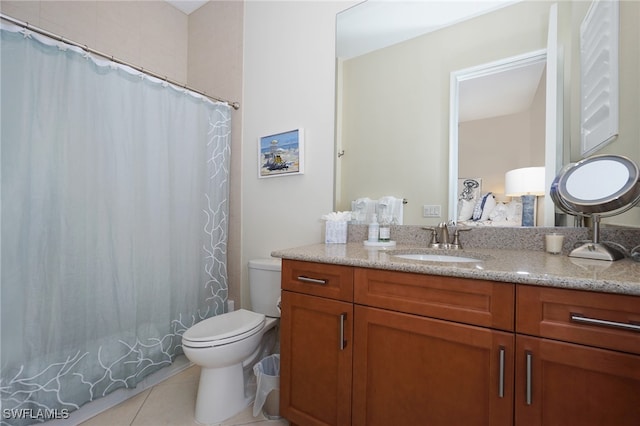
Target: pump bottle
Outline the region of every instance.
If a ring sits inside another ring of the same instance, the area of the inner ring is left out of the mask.
[[[375,213],[372,217],[372,222],[369,224],[368,229],[368,241],[371,242],[378,242],[379,238],[379,225],[377,221],[377,216]]]

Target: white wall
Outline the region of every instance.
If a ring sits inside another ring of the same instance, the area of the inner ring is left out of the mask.
[[[249,1],[245,4],[244,27],[244,82],[242,106],[243,119],[242,190],[242,262],[245,272],[243,276],[243,306],[249,307],[246,264],[250,259],[268,257],[273,250],[321,242],[321,227],[320,216],[333,210],[335,63],[335,15],[355,2],[297,1]],[[298,128],[305,128],[305,170],[303,175],[258,179],[258,139],[262,136]]]

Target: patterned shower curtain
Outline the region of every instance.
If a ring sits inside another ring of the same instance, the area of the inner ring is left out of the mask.
[[[24,425],[64,416],[70,412],[117,389],[133,387],[147,375],[171,363],[181,352],[181,335],[191,324],[223,312],[227,296],[226,261],[231,110],[226,104],[215,103],[128,68],[93,57],[82,50],[3,23],[1,34],[1,145],[0,156],[1,189],[0,388],[2,425]]]

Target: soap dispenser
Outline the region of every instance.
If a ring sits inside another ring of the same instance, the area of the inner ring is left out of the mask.
[[[379,225],[377,221],[377,215],[373,214],[372,218],[372,222],[369,224],[368,229],[368,242],[378,242],[379,238]]]
[[[388,218],[388,216],[383,215],[379,224],[379,241],[384,242],[389,242],[390,240],[390,222]]]

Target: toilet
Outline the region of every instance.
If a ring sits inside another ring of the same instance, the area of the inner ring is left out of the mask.
[[[250,404],[253,399],[245,397],[244,368],[257,362],[263,348],[261,344],[266,333],[276,327],[280,314],[278,304],[280,295],[281,259],[270,258],[249,261],[249,281],[252,310],[241,309],[212,317],[204,320],[189,328],[182,336],[182,344],[185,355],[190,361],[202,368],[196,402],[195,418],[199,423],[208,424],[220,422],[240,412]]]

